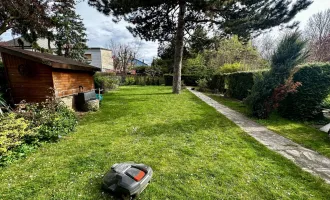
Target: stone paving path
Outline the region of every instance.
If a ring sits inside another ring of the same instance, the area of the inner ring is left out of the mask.
[[[187,89],[209,105],[215,108],[219,112],[224,115],[240,127],[251,136],[264,145],[268,148],[278,153],[291,160],[299,166],[304,170],[320,177],[330,184],[330,159],[327,158],[314,151],[303,147],[298,144],[293,142],[290,140],[279,135],[274,132],[269,130],[265,127],[253,121],[239,113],[219,103],[207,96],[197,91],[190,88]]]

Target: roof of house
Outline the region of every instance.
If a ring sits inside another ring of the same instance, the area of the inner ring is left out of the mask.
[[[99,71],[102,69],[87,64],[76,61],[72,59],[63,57],[64,56],[60,56],[44,53],[42,53],[24,50],[19,48],[4,46],[5,45],[0,45],[0,52],[6,53],[12,55],[44,64],[56,69],[65,69],[74,70],[85,71],[89,71],[96,72],[94,71]]]
[[[106,48],[100,47],[91,47],[86,50],[102,50],[113,51],[111,50]]]
[[[148,64],[147,64],[143,61],[139,60],[135,58],[131,61],[135,62],[135,64],[139,64],[139,66],[148,66]]]

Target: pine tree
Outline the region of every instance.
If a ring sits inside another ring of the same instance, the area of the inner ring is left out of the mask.
[[[185,31],[194,30],[198,24],[202,24],[215,27],[224,34],[236,34],[242,37],[249,37],[251,33],[287,23],[301,10],[305,9],[313,2],[310,0],[297,0],[293,4],[291,0],[209,0],[172,0],[170,1],[158,0],[89,0],[89,5],[93,6],[99,11],[107,15],[111,15],[115,16],[117,21],[123,19],[134,24],[129,30],[136,36],[149,40],[170,41],[171,38],[176,37],[174,61],[173,93],[180,93],[181,87],[181,72]]]
[[[212,40],[212,39],[207,36],[207,33],[203,27],[204,26],[198,25],[197,25],[195,30],[191,36],[188,42],[189,42],[190,48],[191,53],[198,54],[198,53],[202,53],[204,50],[209,49],[211,48]]]
[[[53,8],[55,14],[53,18],[56,28],[54,35],[55,44],[57,48],[57,55],[68,57],[79,61],[84,62],[85,61],[84,54],[86,47],[87,49],[86,43],[87,39],[86,38],[86,32],[85,34],[86,29],[79,15],[75,13],[75,0],[56,0]]]

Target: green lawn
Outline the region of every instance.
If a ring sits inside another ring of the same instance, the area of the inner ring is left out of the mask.
[[[137,87],[121,87],[119,91],[109,93],[105,96],[101,111],[85,116],[80,122],[77,132],[73,133],[57,143],[45,145],[27,158],[2,169],[0,173],[0,199],[111,199],[108,195],[102,192],[100,184],[104,173],[116,162],[131,161],[140,162],[150,165],[154,170],[153,181],[141,195],[141,199],[274,199],[329,199],[330,193],[330,185],[325,184],[322,180],[302,171],[290,161],[267,149],[245,133],[230,121],[187,91],[183,91],[181,95],[171,94],[171,87]]]
[[[247,107],[240,101],[235,100],[215,95],[208,94],[210,97],[226,106],[243,114],[249,117],[259,123],[265,126],[269,129],[283,136],[288,138],[297,143],[301,145],[314,150],[325,156],[330,157],[330,140],[328,137],[327,133],[322,132],[306,123],[293,121],[283,118],[276,113],[272,114],[269,119],[259,120],[255,118],[251,117],[251,115]]]

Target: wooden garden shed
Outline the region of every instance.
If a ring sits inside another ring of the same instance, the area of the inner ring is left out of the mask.
[[[93,76],[96,71],[100,71],[100,69],[96,67],[83,63],[78,62],[74,60],[59,56],[44,53],[34,52],[12,47],[0,46],[0,50],[5,68],[6,77],[9,84],[9,89],[13,103],[17,104],[24,100],[27,102],[40,102],[44,101],[51,96],[55,96],[57,98],[62,98],[65,103],[69,106],[74,106],[74,96],[79,92],[88,92],[94,89],[94,83]]]

